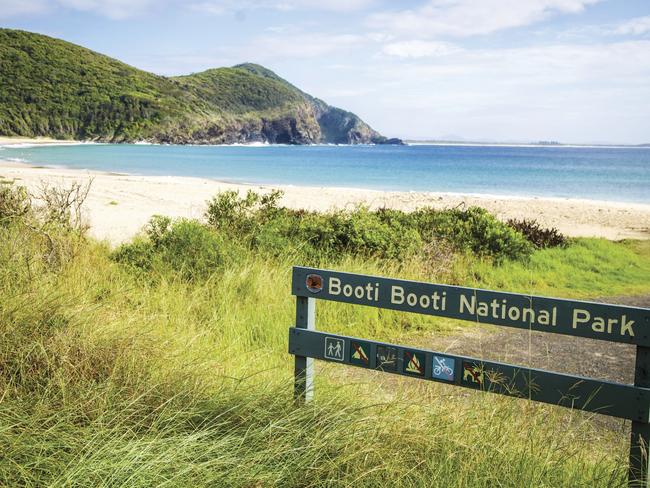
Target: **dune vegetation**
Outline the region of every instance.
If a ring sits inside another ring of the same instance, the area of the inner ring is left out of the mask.
[[[404,212],[362,209],[326,214],[293,211],[277,206],[277,196],[222,194],[210,202],[203,221],[154,218],[139,238],[116,249],[86,237],[82,219],[77,218],[84,190],[47,188],[37,201],[18,187],[0,184],[0,485],[7,486],[405,486],[464,486],[617,486],[625,483],[627,440],[621,429],[603,429],[590,415],[545,405],[370,372],[318,365],[315,401],[304,407],[292,401],[293,359],[287,352],[287,335],[296,310],[290,291],[291,266],[298,264],[406,278],[577,297],[649,293],[650,249],[646,244],[586,239],[570,240],[550,248],[479,209]],[[318,307],[318,320],[334,332],[405,342],[414,335],[443,333],[458,324],[449,320],[326,302]]]

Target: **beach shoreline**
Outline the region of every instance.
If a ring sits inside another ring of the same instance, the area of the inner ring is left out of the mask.
[[[67,140],[56,139],[47,137],[30,138],[22,137],[16,137],[0,136],[0,147],[26,147],[37,146],[70,145],[92,144],[93,142],[89,141]]]
[[[644,145],[604,144],[581,144],[567,143],[549,144],[494,142],[426,141],[406,140],[403,145],[415,146],[482,147],[497,148],[501,147],[512,148],[557,148],[562,149],[571,148],[604,149],[643,149],[650,150],[650,146]],[[32,138],[0,136],[0,147],[22,147],[55,145],[111,144],[106,142],[98,142],[87,140],[64,140],[45,137]],[[289,146],[289,144],[270,144],[266,142],[253,142],[249,143],[215,144],[196,144],[200,146],[215,147],[260,147]],[[133,142],[134,145],[175,145],[144,141]],[[318,143],[308,145],[313,146],[351,145],[345,144]],[[194,146],[195,144],[184,144],[184,146]]]
[[[128,240],[141,231],[152,216],[158,214],[172,217],[201,218],[206,208],[206,202],[219,192],[233,190],[243,194],[249,190],[264,193],[277,189],[284,192],[281,204],[291,208],[318,211],[338,209],[351,209],[358,205],[366,205],[372,209],[385,207],[409,211],[426,206],[438,209],[477,206],[487,209],[501,219],[534,219],[544,226],[553,227],[572,237],[600,237],[612,240],[631,239],[650,239],[650,204],[587,200],[581,199],[486,195],[466,195],[453,193],[388,191],[362,189],[281,185],[266,185],[231,183],[204,178],[180,176],[146,176],[56,167],[35,166],[20,162],[0,160],[0,179],[24,186],[35,193],[42,184],[68,186],[74,182],[93,182],[85,206],[91,229],[91,235],[115,245]]]

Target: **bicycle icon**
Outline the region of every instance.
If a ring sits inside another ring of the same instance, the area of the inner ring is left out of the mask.
[[[453,359],[449,358],[445,358],[437,356],[433,356],[434,362],[432,373],[433,377],[441,378],[451,380],[454,378]],[[447,364],[447,360],[451,361],[451,365]]]

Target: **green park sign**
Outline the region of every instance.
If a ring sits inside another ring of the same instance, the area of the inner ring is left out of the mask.
[[[532,400],[632,420],[629,479],[632,486],[649,486],[647,449],[650,439],[650,309],[535,296],[387,278],[302,267],[293,267],[292,292],[297,298],[296,325],[289,332],[289,352],[295,356],[295,395],[298,400],[309,401],[313,394],[313,360],[317,359]],[[316,331],[315,322],[315,299],[320,299],[457,319],[481,323],[632,344],[637,346],[635,384],[623,384],[398,345]]]

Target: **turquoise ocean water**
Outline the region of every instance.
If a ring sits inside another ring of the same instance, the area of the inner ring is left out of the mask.
[[[39,165],[47,165],[147,175],[173,175],[203,177],[235,182],[362,188],[385,190],[445,192],[518,196],[569,197],[626,202],[650,203],[650,148],[458,146],[428,145],[394,146],[175,146],[88,144],[65,146],[14,147],[0,148],[0,159],[13,159]]]

